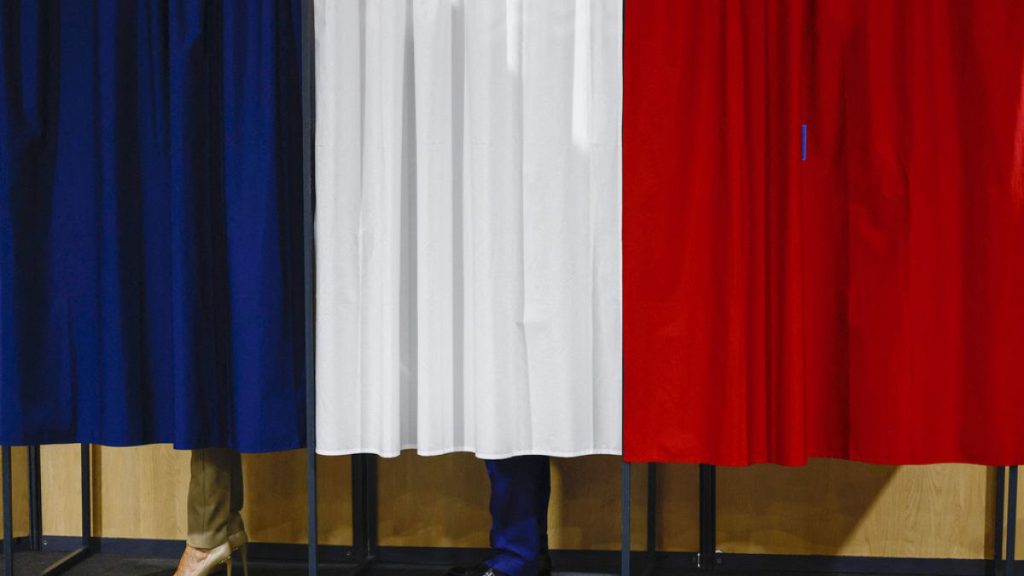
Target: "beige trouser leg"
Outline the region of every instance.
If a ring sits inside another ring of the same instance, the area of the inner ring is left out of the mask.
[[[196,548],[214,548],[228,541],[228,535],[245,529],[240,514],[243,503],[243,485],[240,454],[232,450],[220,448],[192,450],[191,467],[191,477],[188,500],[188,544]]]

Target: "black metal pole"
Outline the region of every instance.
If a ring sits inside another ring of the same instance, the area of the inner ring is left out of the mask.
[[[28,451],[29,483],[29,514],[30,526],[29,545],[31,550],[40,551],[42,544],[42,512],[41,479],[40,446],[29,446]]]
[[[367,557],[368,561],[376,560],[378,549],[378,511],[378,472],[379,458],[375,455],[367,455],[365,471],[366,525],[365,529]]]
[[[377,552],[377,465],[376,456],[369,454],[357,454],[352,456],[353,550],[353,558],[359,565],[359,572],[368,567],[375,559]]]
[[[645,576],[652,574],[656,568],[657,562],[657,522],[658,500],[658,469],[656,463],[648,463],[647,468],[648,473],[646,522],[647,526],[646,534],[647,538],[646,555],[643,572]]]
[[[1004,543],[1005,501],[1006,479],[1006,467],[995,467],[996,480],[995,495],[995,512],[993,565],[998,573],[998,563],[1003,559]]]
[[[351,492],[353,537],[352,548],[353,560],[359,564],[365,559],[365,508],[363,455],[354,453],[351,457]]]
[[[699,489],[700,493],[700,547],[698,559],[698,568],[704,571],[714,570],[716,563],[716,506],[717,502],[716,489],[716,467],[709,465],[700,465]]]
[[[304,365],[306,381],[307,498],[308,542],[308,576],[316,576],[318,572],[318,504],[316,446],[315,312],[314,195],[314,116],[315,112],[314,73],[314,25],[312,0],[303,0],[301,10],[301,78],[303,126],[302,141],[304,278],[304,352]]]
[[[3,520],[4,536],[3,547],[4,569],[5,576],[13,576],[14,572],[13,543],[13,514],[12,507],[13,503],[12,484],[12,459],[10,446],[2,446],[2,462]]]
[[[647,502],[647,546],[648,560],[652,562],[657,552],[657,488],[658,484],[657,467],[657,463],[649,463],[647,467],[648,471]]]
[[[81,444],[81,486],[82,528],[82,546],[87,549],[91,547],[92,533],[91,528],[92,524],[91,519],[91,452],[89,444]]]
[[[629,576],[631,573],[630,561],[631,549],[631,464],[623,461],[621,471],[621,493],[622,497],[621,506],[621,567],[620,572],[621,576]]]
[[[1014,466],[1009,468],[1008,487],[1006,499],[1007,499],[1007,510],[1006,547],[1005,560],[1006,564],[1005,573],[1006,576],[1014,576],[1015,564],[1016,529],[1017,513],[1018,487],[1018,467]]]
[[[630,576],[631,572],[630,560],[631,552],[631,465],[623,460],[621,474],[621,524],[621,539],[620,576]],[[623,425],[623,442],[625,435],[625,427],[627,420],[625,413],[625,374],[621,383],[621,395],[623,407],[621,412]],[[626,0],[622,0],[622,29],[623,35],[622,50],[625,52]],[[624,351],[621,356],[624,371],[627,365]],[[623,125],[620,119],[620,130]]]

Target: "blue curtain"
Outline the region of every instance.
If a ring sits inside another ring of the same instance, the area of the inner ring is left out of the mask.
[[[83,442],[116,445],[170,442],[181,448],[221,446],[248,452],[290,449],[304,444],[303,307],[301,156],[300,11],[299,0],[105,0],[91,1],[5,0],[0,8],[0,367],[0,444]]]

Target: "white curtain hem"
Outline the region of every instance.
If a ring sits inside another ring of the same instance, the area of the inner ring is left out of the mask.
[[[543,450],[524,450],[501,453],[482,453],[468,447],[456,447],[439,450],[421,451],[416,449],[416,446],[403,446],[399,451],[389,451],[374,449],[362,449],[316,450],[317,454],[325,456],[347,456],[359,454],[371,454],[385,458],[396,458],[404,451],[411,450],[417,450],[416,455],[425,457],[446,455],[456,453],[469,453],[481,459],[488,460],[498,460],[521,456],[537,455],[558,458],[572,458],[599,455],[622,456],[622,448],[595,448],[584,450],[567,452]]]

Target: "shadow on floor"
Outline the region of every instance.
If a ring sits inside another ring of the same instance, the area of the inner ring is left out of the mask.
[[[63,557],[64,553],[44,552],[35,553],[21,552],[14,553],[15,563],[15,571],[16,575],[21,575],[34,576],[39,574],[53,563]],[[0,563],[0,573],[2,573],[2,563]],[[0,555],[0,562],[2,562],[2,555]]]

